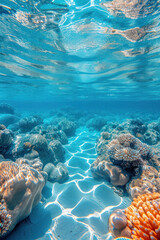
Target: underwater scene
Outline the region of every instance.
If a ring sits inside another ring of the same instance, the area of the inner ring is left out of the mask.
[[[0,239],[11,240],[141,240],[160,240],[160,2],[156,0],[0,0]]]

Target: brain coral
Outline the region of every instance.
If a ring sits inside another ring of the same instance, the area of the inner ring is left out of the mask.
[[[122,236],[125,237],[129,237],[134,240],[159,240],[160,238],[160,212],[159,214],[160,206],[160,193],[154,193],[152,194],[144,194],[134,199],[130,206],[124,211],[118,211],[112,214],[111,215],[109,220],[110,228],[110,229],[114,237],[118,237]]]
[[[111,141],[108,145],[110,158],[111,158],[113,162],[115,160],[116,162],[116,159],[125,159],[130,162],[134,160],[134,159],[138,160],[138,159],[140,160],[141,158],[147,160],[151,155],[151,151],[150,147],[146,144],[142,143],[139,139],[135,138],[133,135],[129,134],[121,134],[115,139]],[[119,150],[120,154],[118,154],[118,152]],[[118,157],[119,155],[119,158]]]
[[[143,143],[137,138],[130,134],[121,134],[107,144],[107,142],[101,137],[102,143],[98,142],[97,148],[99,157],[98,155],[97,159],[91,164],[91,170],[94,177],[100,177],[105,179],[111,182],[115,186],[122,186],[126,185],[129,180],[136,176],[140,175],[143,165],[152,160],[153,155],[149,146]]]
[[[20,165],[11,161],[0,162],[0,237],[1,237],[9,233],[14,228],[17,223],[27,217],[31,213],[32,209],[39,201],[41,197],[41,192],[44,186],[45,182],[43,177],[40,172],[33,168],[25,164]]]

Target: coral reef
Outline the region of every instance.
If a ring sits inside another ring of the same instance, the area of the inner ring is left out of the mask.
[[[28,116],[30,117],[26,117],[20,120],[19,123],[20,130],[25,133],[25,132],[29,132],[30,131],[36,126],[42,123],[43,121],[41,117],[39,116]]]
[[[139,114],[117,117],[112,114],[111,116],[89,113],[80,112],[70,113],[68,109],[63,111],[42,114],[42,119],[35,116],[29,116],[23,119],[20,114],[15,115],[21,120],[10,125],[6,128],[5,124],[0,124],[0,168],[2,172],[0,180],[4,181],[1,185],[3,188],[1,192],[0,205],[0,235],[4,236],[10,232],[15,225],[29,214],[33,207],[40,199],[40,193],[47,180],[50,182],[43,190],[43,196],[42,201],[51,200],[51,188],[54,184],[54,194],[53,199],[57,199],[58,204],[64,203],[64,208],[70,209],[74,205],[72,213],[78,220],[79,208],[83,210],[86,217],[86,209],[92,214],[90,224],[91,227],[103,228],[101,218],[95,218],[95,212],[101,216],[104,212],[103,208],[113,200],[112,204],[114,209],[118,206],[124,206],[126,202],[145,194],[152,194],[156,192],[160,193],[160,155],[159,151],[160,143],[159,133],[160,129],[160,119],[155,120],[156,116],[147,116],[142,118]],[[115,237],[124,236],[124,239],[140,239],[132,237],[132,232],[134,228],[136,229],[135,225],[130,225],[127,211],[118,210],[111,214],[109,228]],[[105,182],[95,185],[95,181],[90,177],[89,172],[90,162],[91,164],[92,177],[110,182],[110,186]],[[95,142],[98,134],[97,131],[100,131],[100,136],[97,142],[97,157],[95,161]],[[126,196],[125,200],[120,202],[123,205],[117,205],[120,201],[120,197],[117,195]],[[75,134],[77,128],[77,136],[72,138],[68,145],[68,137]],[[90,204],[86,203],[86,199],[95,205],[89,211]],[[106,223],[104,223],[105,233],[104,239],[107,233]],[[70,178],[67,184],[61,184],[68,179],[70,172]],[[2,113],[3,117],[11,114],[6,114]],[[106,220],[109,214],[105,212]],[[65,166],[65,158],[67,158],[67,163]],[[10,158],[13,162],[7,162]],[[73,196],[73,202],[69,200]],[[2,196],[3,190],[6,193]],[[28,205],[24,205],[28,200]],[[89,234],[85,236],[89,239]],[[63,144],[67,144],[64,148]],[[9,170],[13,176],[10,175]],[[107,189],[109,192],[109,199]]]
[[[158,240],[160,237],[160,216],[159,212],[160,202],[160,193],[153,193],[151,194],[145,194],[141,195],[134,199],[130,206],[126,209],[124,211],[120,210],[118,210],[111,214],[109,221],[109,228],[114,238],[115,237],[129,237],[132,239],[147,239]]]
[[[6,127],[4,124],[0,124],[0,130],[4,130]]]
[[[135,136],[138,134],[144,134],[146,132],[147,128],[146,124],[144,124],[142,120],[138,119],[131,119],[129,122],[129,131]]]
[[[143,167],[142,165],[142,172],[140,177],[132,180],[127,187],[127,191],[128,191],[132,199],[139,196],[140,195],[147,193],[160,192],[160,179],[159,172],[153,167],[148,165],[144,165]]]
[[[30,142],[32,146],[32,149],[38,152],[39,154],[39,156],[44,165],[50,162],[52,163],[56,163],[57,164],[59,162],[64,161],[64,156],[65,152],[63,147],[60,141],[56,140],[52,141],[48,144],[46,138],[39,134],[33,134],[30,139]]]
[[[68,138],[69,137],[74,136],[76,129],[77,128],[75,123],[72,121],[70,121],[65,118],[61,120],[58,124],[58,129],[62,130],[63,131],[64,131]]]
[[[30,149],[32,150],[27,153],[25,153],[23,157],[29,160],[33,160],[37,158],[39,158],[39,153],[33,149]]]
[[[39,134],[35,134],[31,136],[30,141],[30,142],[33,147],[33,149],[37,151],[38,152],[40,152],[47,151],[48,147],[48,144],[46,138]]]
[[[64,161],[64,157],[65,151],[61,143],[59,142],[61,141],[55,140],[53,141],[51,141],[49,145],[54,153],[54,161],[55,163]]]
[[[0,130],[0,154],[5,154],[9,147],[11,146],[13,138],[13,133],[9,130],[3,127],[5,126],[1,125],[1,129],[3,130]]]
[[[98,131],[102,129],[101,128],[106,124],[106,119],[102,117],[97,117],[99,116],[96,117],[91,119],[87,121],[86,125],[87,127]]]
[[[18,122],[19,121],[19,117],[15,116],[17,115],[7,114],[0,114],[0,123],[5,125],[7,127]]]
[[[0,189],[0,234],[1,237],[7,234],[12,231],[16,224],[20,221],[26,218],[31,212],[33,207],[40,201],[41,197],[41,192],[45,184],[44,178],[40,172],[26,164],[18,164],[11,161],[0,162],[0,174],[1,172],[0,184],[1,188]]]
[[[107,132],[102,132],[100,137],[97,142],[97,147],[96,145],[97,149],[97,154],[100,155],[105,154],[107,151],[107,145],[109,142],[110,138],[110,134]]]
[[[126,185],[129,180],[129,176],[125,173],[123,173],[121,168],[117,166],[115,166],[110,163],[109,165],[106,160],[102,160],[99,158],[101,157],[97,158],[95,162],[94,162],[91,167],[93,177],[98,178],[100,178],[99,177],[111,182],[114,186],[122,186]]]
[[[149,129],[145,132],[144,136],[144,140],[147,144],[152,145],[154,145],[158,143],[160,139],[160,135],[159,132],[153,129]]]
[[[121,186],[126,185],[127,182],[134,177],[140,175],[142,168],[142,166],[152,158],[152,152],[149,146],[143,143],[132,135],[130,134],[122,134],[108,143],[108,140],[104,139],[105,135],[102,132],[100,140],[98,143],[98,153],[99,155],[95,162],[91,166],[91,170],[94,177],[101,177],[110,181],[115,186]]]
[[[32,167],[38,171],[41,172],[43,168],[43,164],[42,163],[38,158],[33,160],[29,160],[24,158],[18,158],[16,161],[16,163],[20,165],[25,164],[30,166],[31,167]]]
[[[58,140],[63,144],[67,144],[68,142],[67,136],[66,135],[64,131],[58,129],[56,126],[52,125],[39,125],[35,127],[31,130],[31,133],[35,134],[39,134],[46,138],[48,140]]]
[[[137,118],[138,119],[130,119],[121,123],[108,123],[102,128],[102,132],[108,132],[110,136],[110,139],[112,139],[116,138],[117,135],[122,134],[126,134],[130,133],[143,142],[144,142],[149,145],[157,145],[160,140],[160,136],[159,131],[160,133],[160,127],[159,120],[154,122],[147,121],[141,120]],[[99,141],[100,143],[100,138]]]
[[[14,160],[20,157],[21,157],[25,156],[23,155],[29,153],[31,150],[31,146],[30,148],[28,144],[28,148],[26,143],[29,143],[29,136],[22,134],[24,135],[16,135],[13,140],[11,146],[7,152],[7,157],[9,157],[9,158]]]
[[[47,163],[49,164],[46,164],[43,170],[44,171],[48,174],[48,181],[53,182],[57,182],[61,183],[62,182],[68,178],[68,171],[64,164],[62,163],[58,163],[55,167],[55,165],[51,163]]]

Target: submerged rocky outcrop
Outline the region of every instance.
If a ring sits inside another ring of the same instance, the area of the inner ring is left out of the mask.
[[[97,144],[97,150],[98,156],[96,160],[92,163],[91,168],[92,173],[93,177],[98,178],[102,178],[106,180],[111,183],[115,187],[121,187],[122,193],[128,192],[131,197],[132,198],[145,193],[159,192],[160,188],[159,167],[159,161],[157,155],[155,155],[153,149],[149,146],[141,141],[137,138],[130,134],[121,134],[117,136],[117,137],[110,141],[106,138],[106,134],[102,133]]]

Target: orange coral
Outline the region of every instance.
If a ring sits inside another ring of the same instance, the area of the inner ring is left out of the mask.
[[[160,193],[155,193],[151,194],[145,194],[138,197],[134,199],[131,205],[125,210],[125,214],[127,218],[127,225],[131,230],[131,238],[134,240],[156,240],[160,239],[160,212],[159,214],[160,208]]]

